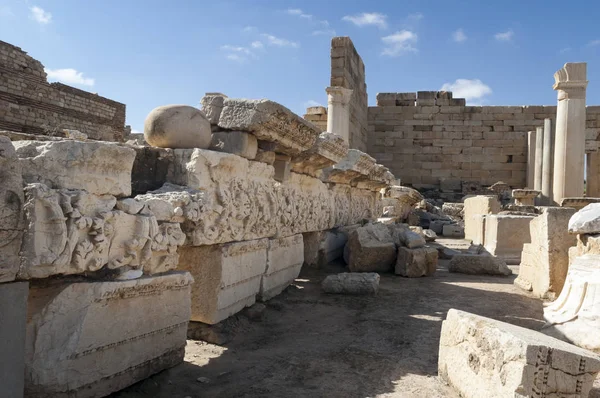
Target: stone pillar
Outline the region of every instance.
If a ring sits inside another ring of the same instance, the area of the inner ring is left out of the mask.
[[[542,185],[543,149],[543,127],[536,127],[536,140],[535,163],[534,190],[541,191]]]
[[[595,198],[600,197],[600,151],[595,152],[591,152],[587,154],[587,165],[586,188],[586,196]]]
[[[16,398],[23,397],[24,391],[25,357],[25,343],[27,312],[28,289],[29,285],[28,282],[0,283],[0,397],[12,397]]]
[[[552,179],[553,171],[552,173],[553,159],[553,144],[552,123],[551,119],[548,118],[544,120],[544,124],[543,153],[542,176],[542,187],[541,204],[547,206],[552,205]]]
[[[536,139],[536,131],[528,131],[528,147],[527,170],[527,184],[526,188],[534,189],[535,171],[535,161]]]
[[[555,83],[553,88],[558,91],[558,102],[555,134],[553,190],[553,201],[558,204],[566,197],[581,197],[584,193],[584,168],[585,142],[586,136],[585,132],[586,114],[585,99],[587,83],[586,76],[586,63],[566,63],[564,67],[555,73]]]
[[[349,131],[350,125],[349,120],[350,118],[349,103],[353,90],[337,86],[333,87],[328,87],[326,91],[328,95],[328,108],[327,131],[333,133],[340,135],[346,143],[349,143]]]

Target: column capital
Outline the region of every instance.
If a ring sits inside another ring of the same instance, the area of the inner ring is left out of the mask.
[[[586,89],[588,82],[586,79],[587,67],[587,63],[566,63],[563,68],[560,69],[554,74],[555,82],[552,89],[559,91],[558,98],[560,100],[572,98],[585,98]]]
[[[340,102],[343,104],[347,104],[350,100],[354,90],[338,86],[332,86],[325,89],[329,97],[329,102]]]

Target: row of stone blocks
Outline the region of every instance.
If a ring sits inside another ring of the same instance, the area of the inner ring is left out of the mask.
[[[466,101],[462,98],[452,98],[452,92],[446,91],[418,91],[420,92],[400,93],[377,93],[376,98],[376,105],[384,107],[391,106],[418,106],[466,106]]]

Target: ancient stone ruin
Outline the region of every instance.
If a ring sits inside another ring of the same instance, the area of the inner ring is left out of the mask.
[[[0,41],[0,397],[103,397],[121,390],[124,398],[133,384],[174,371],[183,363],[192,341],[203,340],[201,347],[225,346],[244,332],[240,316],[260,323],[262,311],[290,312],[286,305],[329,302],[360,308],[388,300],[400,291],[417,287],[423,297],[454,286],[485,283],[506,285],[515,300],[529,300],[540,307],[537,327],[523,328],[501,300],[480,303],[469,298],[472,314],[438,299],[437,311],[419,313],[422,297],[403,296],[426,332],[437,369],[421,387],[467,397],[588,397],[600,370],[600,309],[595,289],[600,283],[600,164],[599,157],[600,107],[586,105],[586,63],[568,63],[554,75],[559,106],[473,106],[445,91],[378,93],[375,106],[368,106],[365,65],[349,37],[332,38],[330,86],[326,88],[328,107],[310,107],[303,118],[270,99],[231,98],[219,92],[205,93],[200,106],[166,105],[150,110],[144,125],[144,137],[134,136],[125,124],[125,105],[57,83],[48,84],[42,64],[15,46]],[[358,328],[369,339],[359,356],[379,358],[380,337]],[[396,308],[390,305],[368,314],[361,322],[384,322]],[[329,331],[317,328],[304,336],[302,351]],[[302,373],[294,365],[303,359],[289,359],[292,366],[264,371]],[[250,396],[287,396],[283,390],[254,391]],[[317,280],[317,293],[302,286],[303,280]],[[261,338],[269,341],[268,328],[281,327],[267,322]],[[322,365],[321,358],[310,363],[316,375]],[[211,383],[210,377],[197,377],[196,385]],[[500,309],[491,316],[483,316],[493,304]],[[341,324],[341,335],[357,332]],[[164,391],[151,396],[176,396]],[[307,388],[300,396],[314,396]],[[401,338],[392,347],[404,347]]]

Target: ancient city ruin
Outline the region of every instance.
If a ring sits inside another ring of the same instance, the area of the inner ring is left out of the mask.
[[[470,106],[447,90],[376,94],[376,106],[368,106],[364,63],[349,37],[334,37],[331,42],[331,75],[327,107],[310,107],[302,117],[268,99],[229,98],[226,93],[206,92],[199,107],[169,104],[149,111],[141,137],[125,126],[125,104],[58,83],[48,83],[42,64],[11,44],[0,42],[0,367],[0,397],[267,396],[600,397],[600,306],[595,289],[600,283],[600,106],[586,106],[586,63],[567,63],[553,75],[558,106]]]

